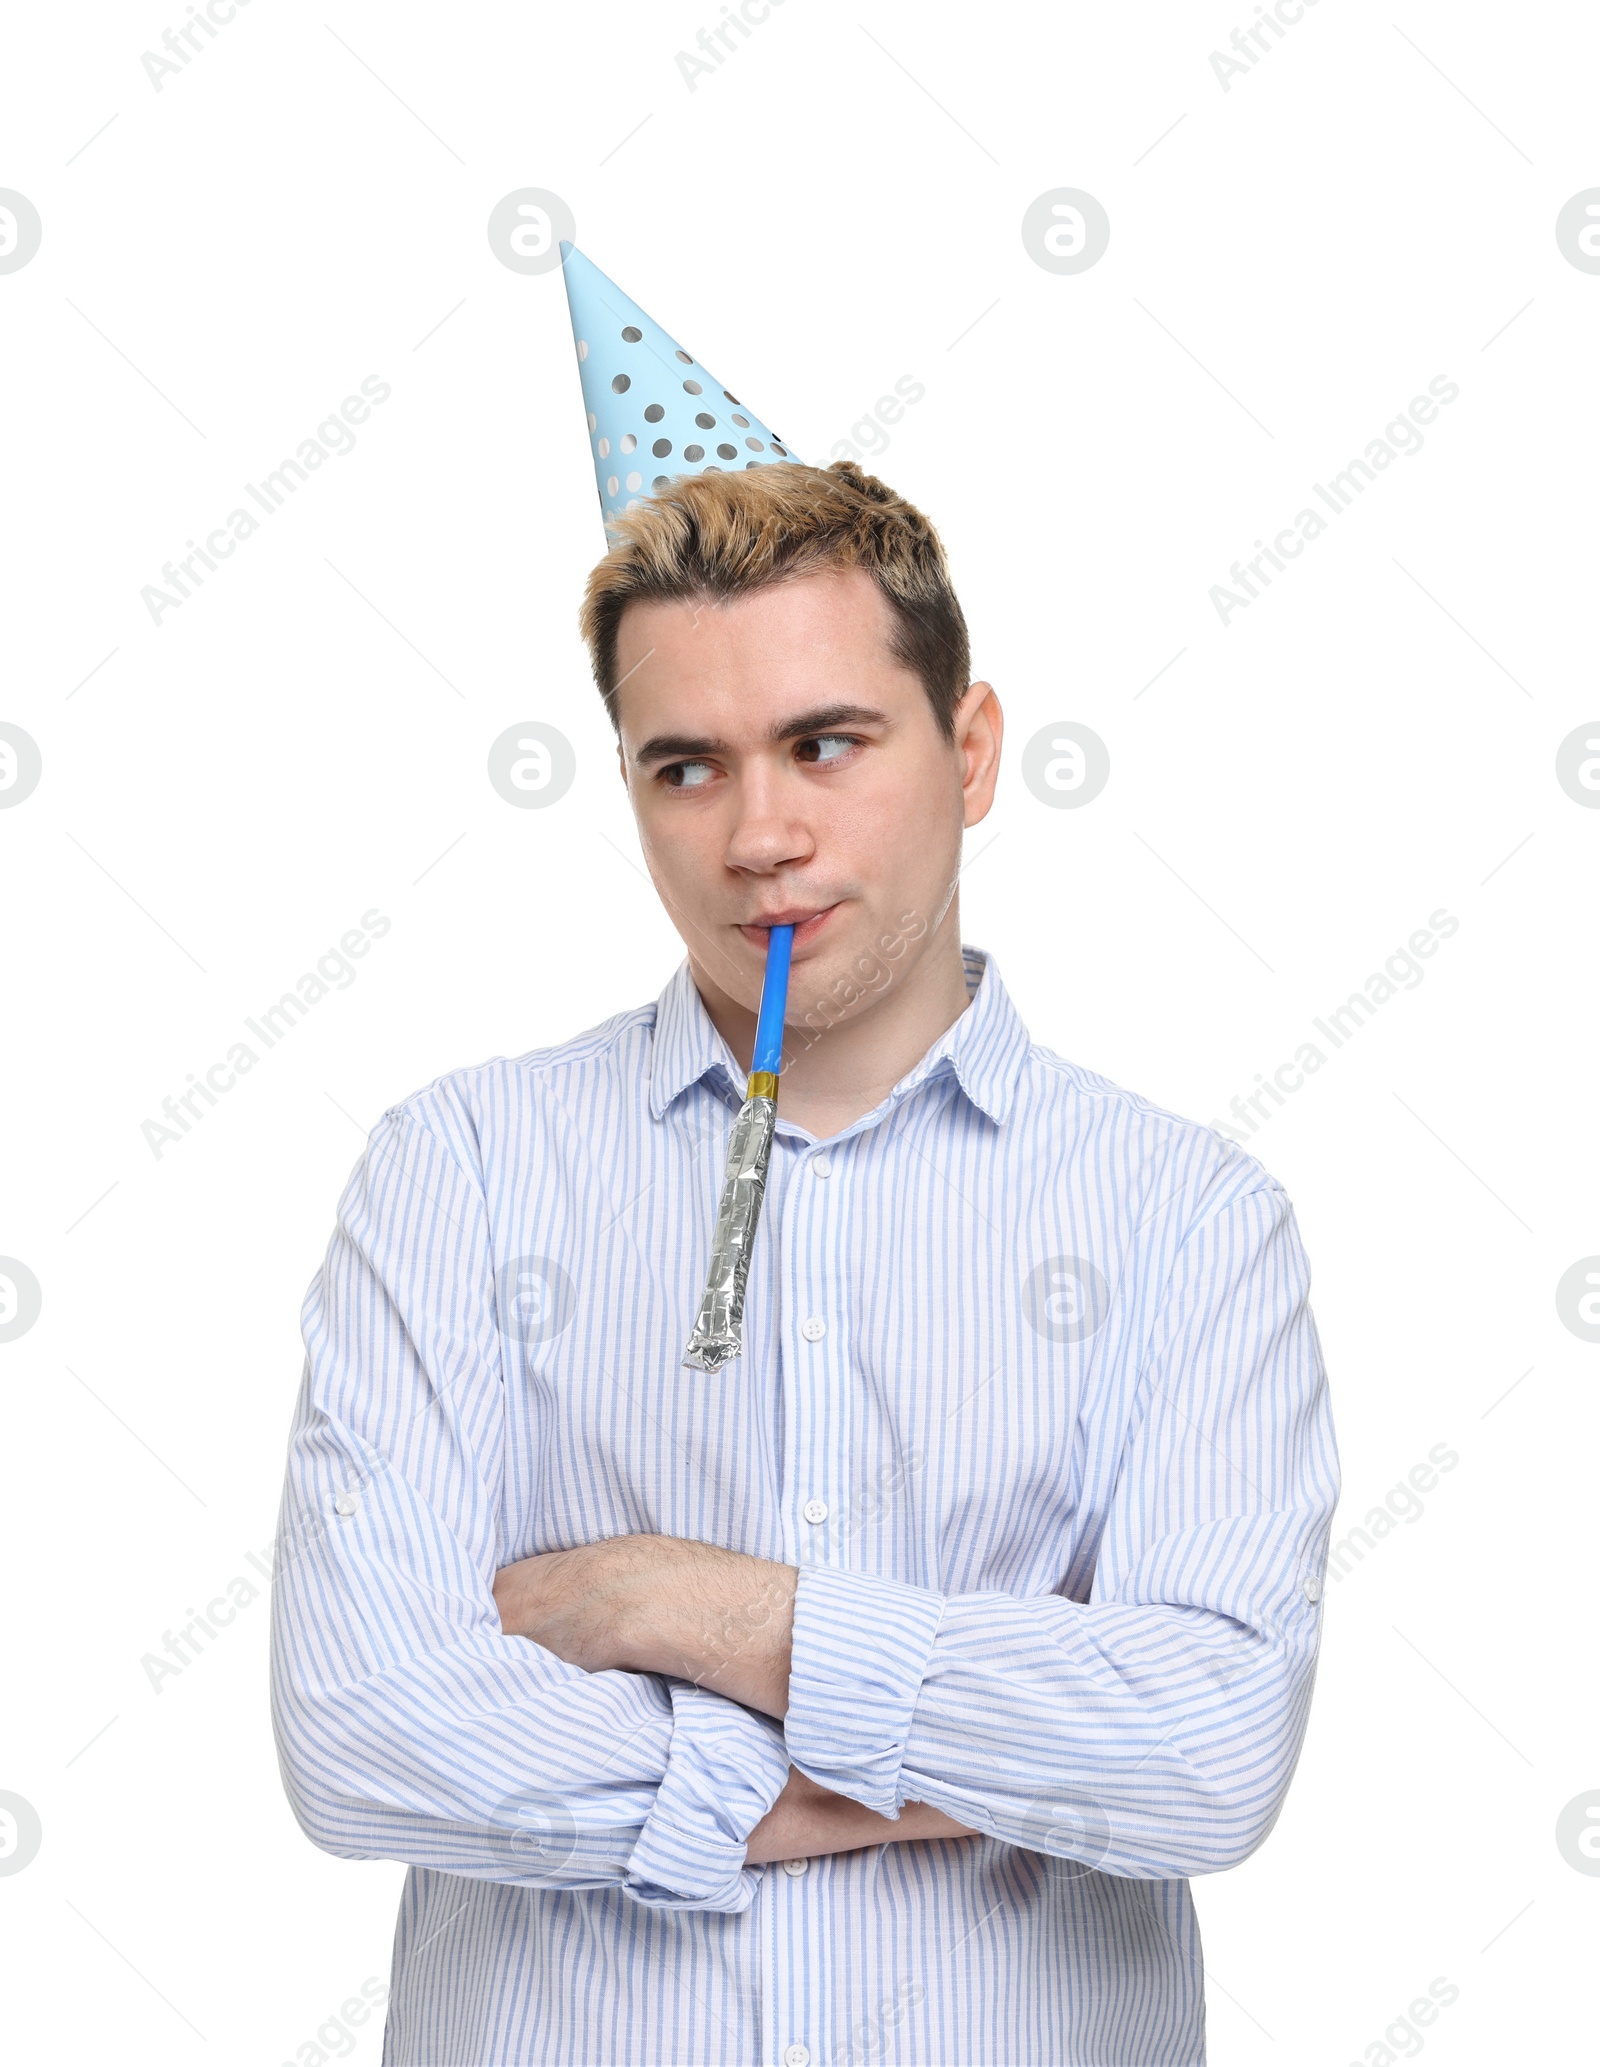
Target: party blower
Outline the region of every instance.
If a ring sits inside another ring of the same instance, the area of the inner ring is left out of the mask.
[[[690,1368],[713,1372],[741,1354],[743,1310],[750,1260],[763,1202],[774,1127],[794,926],[771,927],[751,1066],[744,1100],[731,1136],[706,1285],[695,1326],[682,1361]]]

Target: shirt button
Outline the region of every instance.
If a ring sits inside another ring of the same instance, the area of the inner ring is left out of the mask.
[[[810,1316],[801,1323],[801,1333],[806,1340],[817,1343],[826,1333],[826,1320],[819,1316]]]
[[[1303,1583],[1303,1591],[1308,1602],[1315,1604],[1319,1599],[1321,1591],[1321,1582],[1316,1576],[1310,1576]]]
[[[829,1510],[826,1502],[816,1497],[807,1501],[801,1511],[807,1523],[818,1524],[827,1519]]]
[[[783,1871],[790,1877],[798,1878],[806,1874],[810,1861],[804,1857],[794,1859],[787,1859],[781,1862]]]
[[[784,2067],[809,2067],[811,2056],[809,2049],[803,2044],[796,2043],[788,2046],[782,2056]]]
[[[343,1491],[335,1498],[334,1505],[335,1511],[341,1516],[352,1516],[359,1511],[360,1503],[359,1496],[353,1492]]]
[[[825,1178],[830,1175],[832,1166],[828,1156],[824,1153],[817,1153],[810,1158],[809,1165],[812,1174],[820,1178]]]

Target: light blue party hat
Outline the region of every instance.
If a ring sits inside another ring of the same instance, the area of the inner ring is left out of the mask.
[[[796,460],[792,450],[570,242],[560,246],[602,513],[607,520],[680,476]]]

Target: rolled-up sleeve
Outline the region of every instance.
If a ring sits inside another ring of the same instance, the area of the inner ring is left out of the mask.
[[[749,1907],[760,1877],[742,1864],[746,1837],[783,1789],[789,1764],[779,1725],[699,1687],[618,1671],[584,1672],[527,1639],[503,1634],[495,1601],[505,1432],[492,1248],[482,1184],[469,1165],[470,1142],[455,1143],[405,1105],[380,1120],[340,1202],[334,1236],[302,1310],[307,1362],[292,1430],[273,1576],[272,1714],[286,1792],[301,1827],[319,1847],[346,1858],[391,1858],[475,1878],[549,1888],[617,1887],[644,1904],[731,1912]]]
[[[1309,1305],[1309,1270],[1288,1197],[1270,1180],[1206,1214],[1180,1245],[1143,1351],[1087,1600],[993,1592],[945,1594],[831,1566],[804,1566],[797,1587],[786,1738],[792,1762],[816,1781],[892,1817],[907,1800],[933,1804],[976,1831],[1124,1877],[1177,1878],[1238,1864],[1264,1838],[1282,1805],[1304,1734],[1317,1652],[1321,1582],[1339,1474],[1320,1343]]]

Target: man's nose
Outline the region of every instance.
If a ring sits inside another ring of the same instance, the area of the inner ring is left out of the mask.
[[[815,854],[815,837],[805,815],[803,797],[795,794],[796,786],[774,770],[759,768],[743,772],[738,786],[736,812],[724,855],[728,867],[762,875],[809,859]]]

